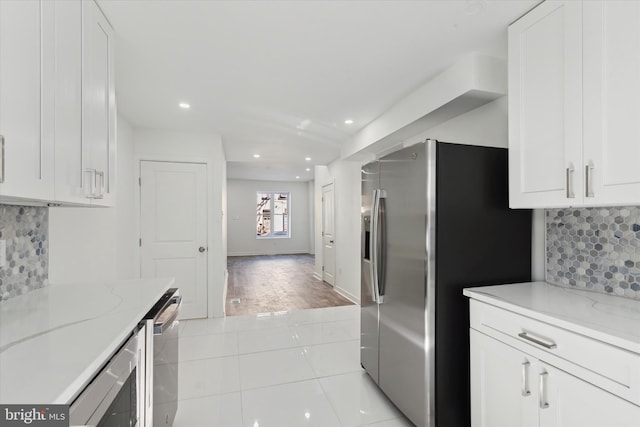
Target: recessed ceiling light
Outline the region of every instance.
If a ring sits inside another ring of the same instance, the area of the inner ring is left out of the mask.
[[[260,158],[260,154],[254,154],[253,157],[256,158]]]
[[[306,130],[309,126],[311,124],[311,120],[307,119],[303,119],[296,127],[297,129],[302,130]]]
[[[307,157],[306,156],[305,161],[311,161],[311,157]]]
[[[184,102],[180,102],[182,103],[179,103],[179,107],[183,109],[189,109],[191,107],[190,104]]]
[[[312,170],[309,168],[304,169],[308,172]]]
[[[294,178],[299,179],[300,179],[300,176],[297,176]]]
[[[351,119],[347,119],[343,122],[348,125],[349,125],[354,123],[355,122]]]

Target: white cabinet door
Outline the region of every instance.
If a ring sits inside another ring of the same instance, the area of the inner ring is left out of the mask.
[[[91,193],[97,193],[97,197],[92,199],[92,204],[100,206],[112,206],[114,202],[116,179],[115,173],[116,145],[115,114],[115,97],[113,77],[114,71],[114,36],[112,28],[101,11],[93,0],[84,0],[82,4],[83,21],[82,70],[82,133],[84,176],[83,186]]]
[[[54,2],[35,0],[1,0],[0,5],[0,133],[4,138],[4,171],[0,175],[4,175],[4,182],[0,183],[0,195],[5,201],[9,198],[53,200],[53,143],[53,98],[51,80],[53,76],[52,39]]]
[[[471,329],[470,333],[471,375],[471,414],[473,427],[538,427],[537,386],[534,382],[536,359],[486,335]]]
[[[83,203],[89,205],[90,201],[83,192],[82,101],[82,0],[64,0],[55,2],[55,104],[56,108],[55,121],[55,201],[65,203]]]
[[[509,71],[509,153],[510,203],[511,208],[567,206],[576,203],[582,203],[582,191],[580,187],[583,181],[582,158],[582,28],[581,1],[546,1],[509,27],[508,65]]]
[[[539,396],[540,416],[540,427],[636,427],[640,425],[640,407],[618,397],[563,371],[546,364],[542,364],[536,381],[541,382],[534,385],[543,393]]]
[[[585,194],[585,203],[601,205],[640,205],[640,127],[640,1],[612,1],[584,1],[584,30],[583,34],[584,52],[584,168],[589,167],[590,194]]]

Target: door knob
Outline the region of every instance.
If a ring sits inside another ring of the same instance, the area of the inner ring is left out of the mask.
[[[198,248],[200,249],[198,249],[200,253],[202,253],[206,251],[206,248],[202,246],[200,247]]]

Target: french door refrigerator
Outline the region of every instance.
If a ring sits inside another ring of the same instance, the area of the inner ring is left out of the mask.
[[[392,153],[362,167],[361,346],[361,364],[390,400],[418,427],[465,427],[470,425],[468,304],[461,291],[465,287],[531,281],[531,211],[508,209],[507,149],[460,145],[428,140]]]

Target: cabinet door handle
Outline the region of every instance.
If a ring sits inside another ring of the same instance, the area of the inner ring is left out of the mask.
[[[590,163],[590,164],[586,165],[585,168],[585,196],[588,197],[594,197],[593,184],[593,171],[595,167]]]
[[[96,190],[96,175],[97,171],[94,169],[85,169],[84,174],[85,172],[85,177],[84,181],[83,186],[85,190],[85,196],[88,198],[95,198]]]
[[[4,183],[5,177],[5,140],[3,135],[0,135],[0,183]]]
[[[573,187],[573,177],[574,169],[572,165],[570,165],[570,166],[566,168],[566,197],[569,198],[575,198],[575,195]]]
[[[102,199],[104,196],[105,183],[104,172],[102,171],[96,171],[95,175],[96,183],[96,193],[93,197],[97,199]]]
[[[554,349],[558,346],[555,343],[551,342],[546,342],[539,338],[530,335],[526,332],[523,332],[518,334],[519,337],[536,344],[548,349]]]
[[[547,398],[547,384],[548,372],[541,372],[539,378],[539,405],[540,409],[545,409],[549,408],[549,404]]]
[[[530,362],[526,361],[527,362],[523,362],[521,366],[522,370],[522,396],[526,397],[527,396],[531,395],[531,392],[529,388],[529,383],[528,379],[529,373]]]

